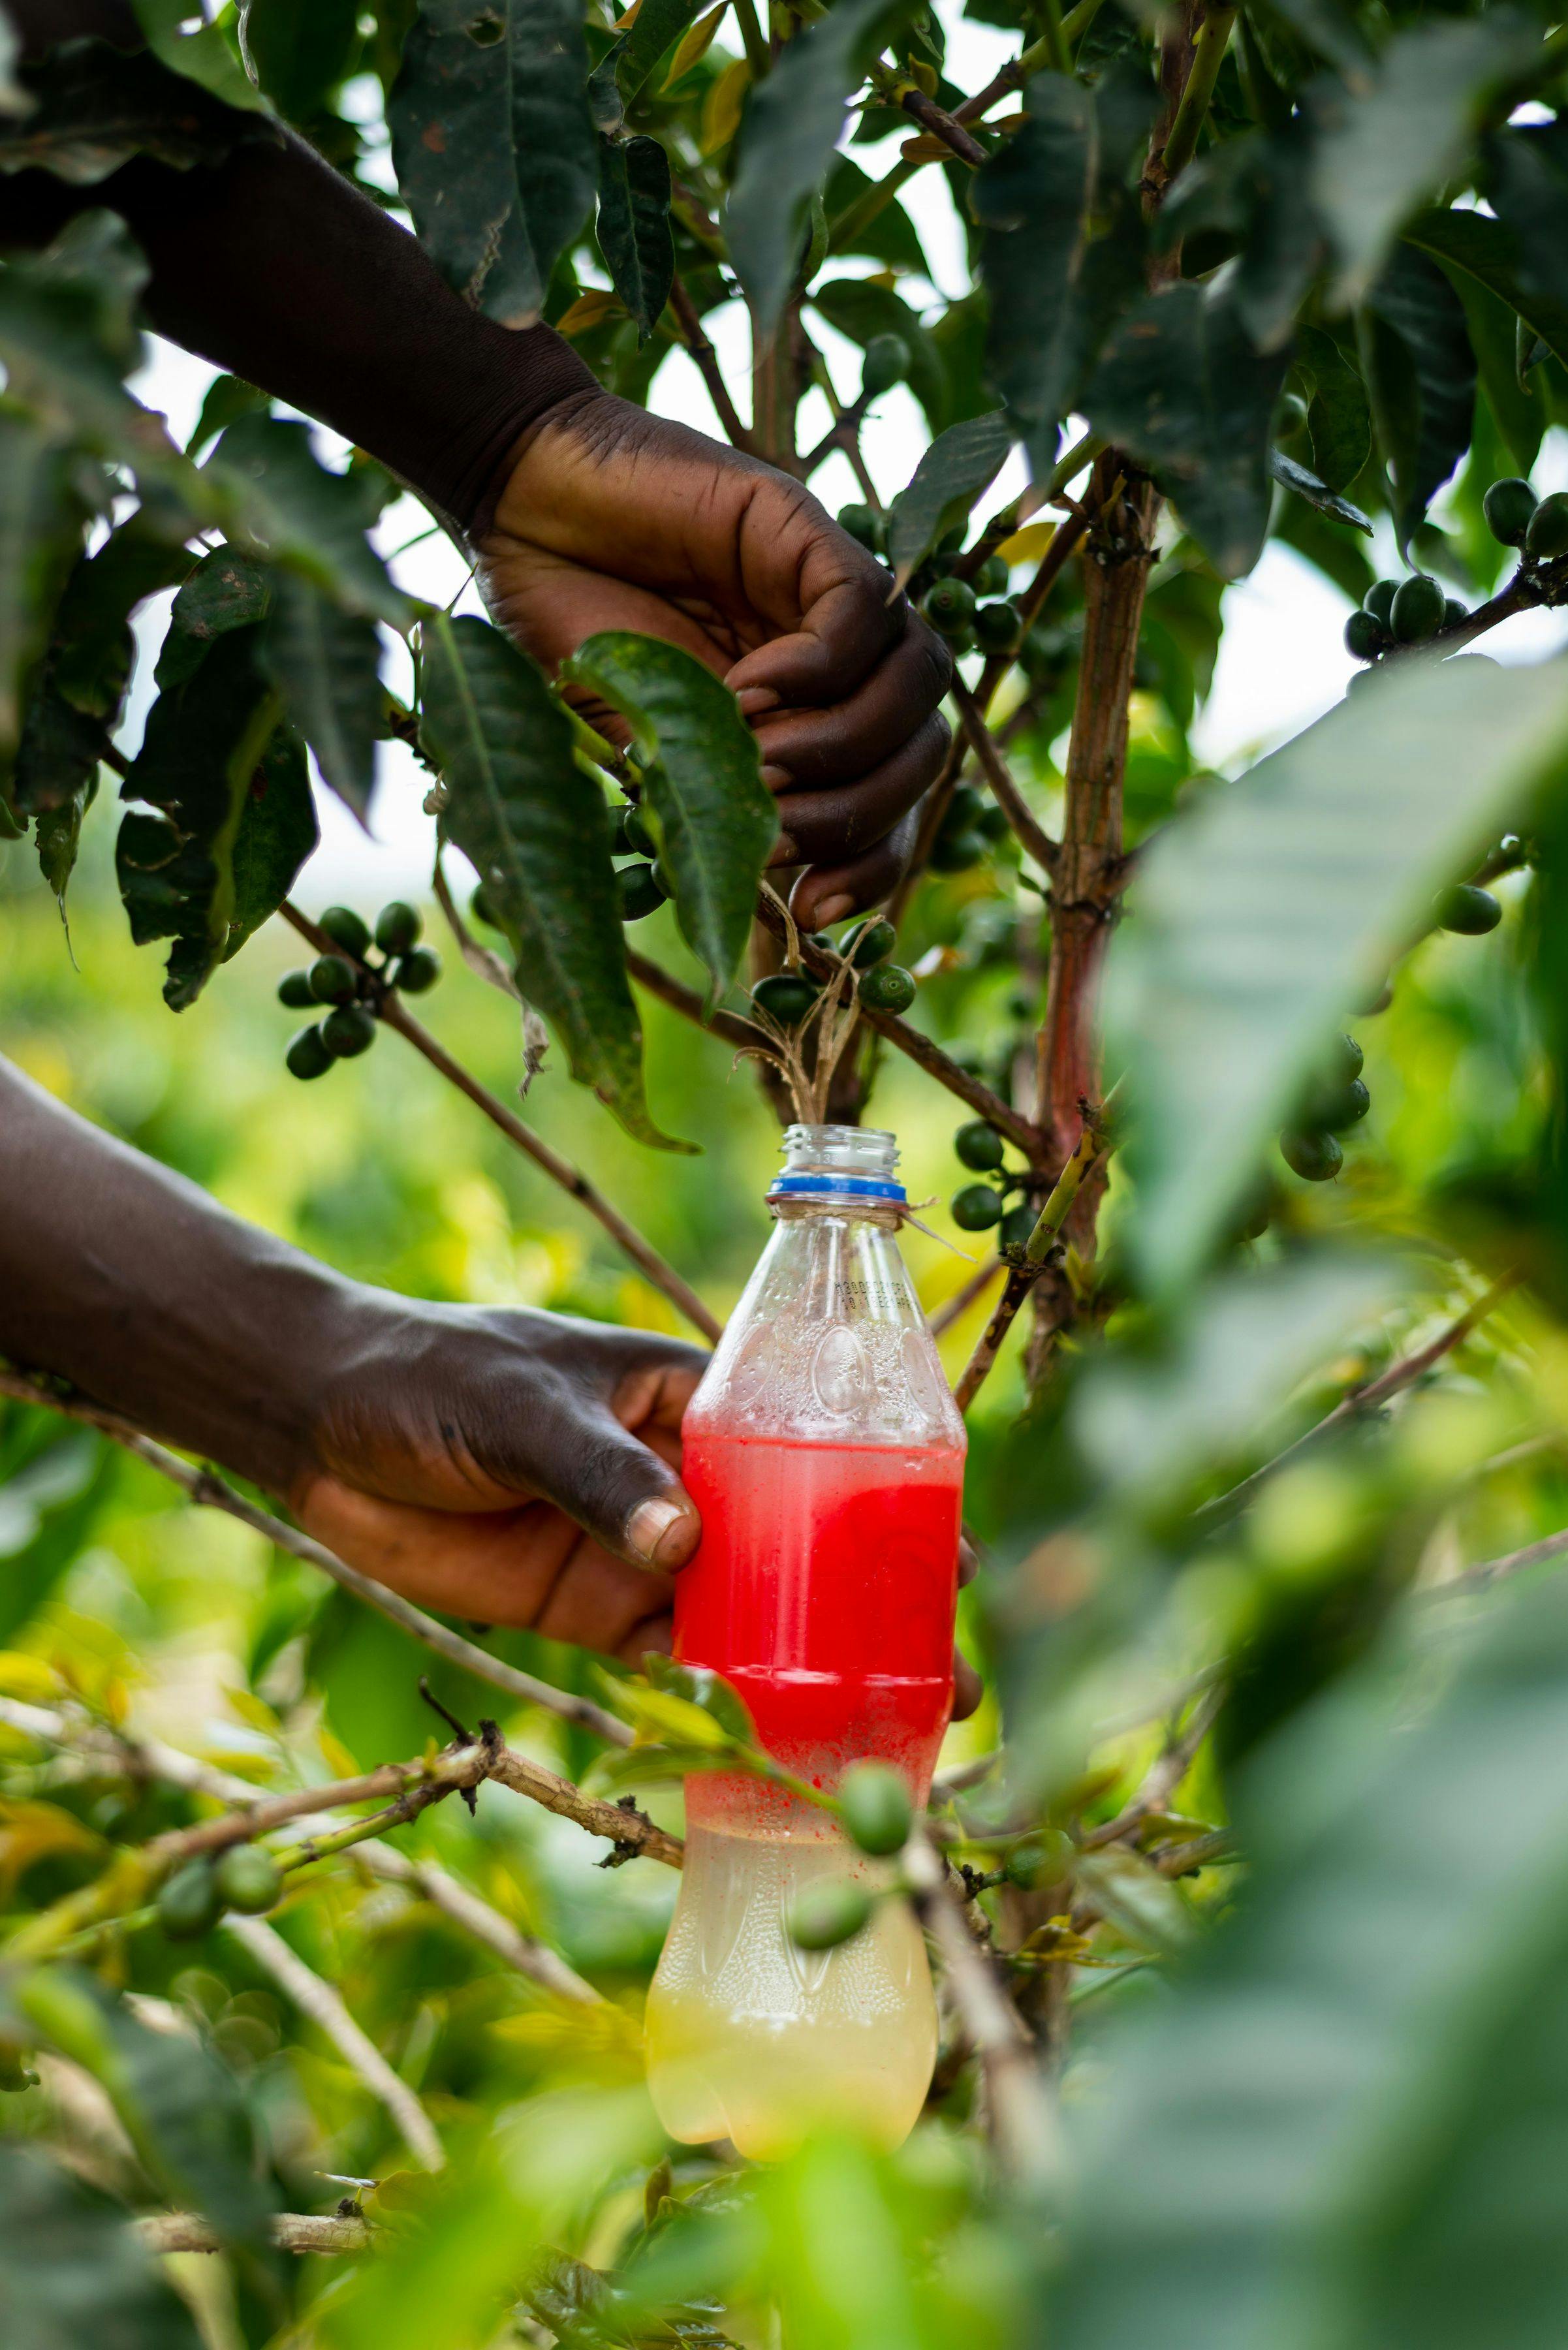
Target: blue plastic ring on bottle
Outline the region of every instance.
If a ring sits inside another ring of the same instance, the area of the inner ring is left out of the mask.
[[[831,1173],[781,1176],[775,1179],[767,1196],[771,1199],[792,1194],[809,1193],[820,1195],[842,1194],[904,1202],[907,1199],[906,1188],[897,1182]]]

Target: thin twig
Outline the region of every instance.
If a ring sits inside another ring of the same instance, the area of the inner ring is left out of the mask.
[[[1054,872],[1058,860],[1059,848],[1033,815],[1002,756],[973,697],[961,676],[955,672],[950,690],[964,732],[991,787],[1023,848],[1045,873]]]
[[[373,1005],[377,1017],[406,1040],[546,1175],[594,1216],[645,1275],[705,1336],[715,1343],[722,1329],[697,1294],[590,1180],[521,1120],[448,1052],[410,1011],[395,989],[379,993]],[[342,954],[345,950],[286,899],[279,910],[286,920],[320,953]]]
[[[986,2085],[991,2128],[1001,2166],[1012,2179],[1038,2184],[1056,2175],[1060,2163],[1054,2114],[1046,2085],[1023,2025],[988,1960],[972,1938],[949,1878],[947,1864],[922,1832],[911,1838],[901,1858],[913,1905],[942,1957],[954,2005],[980,2060]]]
[[[917,88],[902,90],[898,102],[901,109],[920,124],[922,129],[939,140],[957,159],[974,170],[988,161],[988,151],[976,140],[962,121]]]
[[[446,2154],[422,2105],[354,2019],[337,1990],[308,1968],[274,1928],[261,1918],[229,1913],[223,1926],[299,2011],[332,2043],[349,2068],[385,2108],[417,2161],[429,2172],[444,2168]]]
[[[1125,1808],[1111,1820],[1086,1832],[1081,1839],[1083,1850],[1098,1849],[1127,1839],[1137,1832],[1151,1814],[1162,1811],[1187,1773],[1215,1721],[1227,1692],[1223,1682],[1215,1681],[1199,1699],[1186,1726],[1169,1736]]]
[[[0,1392],[96,1428],[179,1486],[198,1504],[217,1508],[251,1527],[276,1547],[317,1567],[415,1638],[520,1703],[536,1704],[618,1746],[631,1743],[628,1727],[588,1699],[556,1688],[484,1651],[385,1586],[344,1562],[308,1535],[245,1500],[209,1469],[196,1469],[113,1412],[73,1393],[67,1395],[22,1373],[0,1367]]]
[[[1322,1420],[1224,1493],[1209,1502],[1194,1513],[1194,1525],[1205,1534],[1227,1523],[1244,1508],[1262,1484],[1326,1437],[1379,1409],[1392,1397],[1407,1388],[1470,1336],[1517,1283],[1519,1276],[1511,1273],[1495,1281],[1469,1308],[1425,1346],[1393,1364],[1376,1378],[1348,1392]]]
[[[1005,1260],[996,1256],[981,1264],[964,1283],[958,1291],[928,1317],[928,1325],[933,1337],[940,1337],[967,1313],[1005,1269]]]
[[[1424,1601],[1438,1601],[1475,1595],[1525,1569],[1568,1553],[1568,1529],[1564,1529],[1429,1586],[1418,1595]]]
[[[661,966],[630,948],[625,956],[629,975],[640,985],[682,1016],[740,1050],[750,1052],[767,1047],[768,1040],[761,1028],[740,1015],[721,1008],[709,1013],[703,997]]]
[[[275,2214],[267,2222],[269,2240],[276,2249],[297,2254],[346,2254],[369,2251],[373,2238],[368,2222],[358,2215],[286,2214]],[[192,2213],[162,2213],[136,2218],[130,2226],[147,2251],[158,2256],[173,2253],[217,2253],[228,2248],[203,2216]]]
[[[434,1862],[412,1859],[391,1846],[378,1843],[365,1846],[358,1858],[379,1878],[407,1887],[517,1971],[559,1998],[584,2005],[603,2005],[602,1995],[545,1944],[523,1934],[504,1915]]]
[[[747,453],[754,453],[754,442],[735,408],[714,348],[688,290],[678,274],[672,280],[669,300],[679,327],[683,344],[702,377],[722,429],[731,443]]]

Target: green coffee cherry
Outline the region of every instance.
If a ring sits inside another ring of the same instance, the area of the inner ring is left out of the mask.
[[[375,1042],[377,1024],[371,1014],[357,1003],[337,1006],[321,1024],[320,1034],[323,1045],[332,1059],[354,1058],[361,1055]]]
[[[885,533],[883,517],[868,504],[856,501],[841,508],[837,515],[838,525],[861,546],[876,555],[883,551]]]
[[[950,639],[961,636],[970,627],[975,609],[975,593],[965,580],[950,576],[938,579],[925,596],[922,608],[926,618],[940,633]]]
[[[470,910],[474,920],[491,929],[501,931],[504,927],[493,901],[487,893],[485,885],[482,883],[476,887],[470,899]]]
[[[909,1838],[913,1824],[913,1805],[907,1783],[899,1772],[885,1763],[864,1762],[854,1764],[846,1772],[838,1794],[846,1832],[862,1852],[873,1856],[888,1856],[902,1849]]]
[[[1407,644],[1420,642],[1433,635],[1441,625],[1446,599],[1439,583],[1428,575],[1417,573],[1401,584],[1395,594],[1390,617],[1391,632],[1397,642]]]
[[[242,1844],[230,1847],[217,1862],[215,1873],[218,1896],[224,1907],[250,1916],[274,1908],[283,1890],[284,1877],[272,1853],[255,1844]]]
[[[37,2085],[39,2075],[27,2065],[22,2050],[9,2043],[0,2043],[0,2093],[18,2094]]]
[[[760,979],[752,989],[753,1001],[783,1026],[793,1027],[804,1021],[818,999],[820,989],[811,978],[803,973],[780,972]]]
[[[1280,1135],[1279,1147],[1288,1167],[1304,1180],[1314,1182],[1327,1181],[1336,1176],[1343,1166],[1343,1152],[1336,1139],[1327,1132],[1288,1129]]]
[[[369,927],[358,914],[347,907],[334,906],[327,909],[319,917],[318,925],[348,956],[362,961],[371,943],[371,934]]]
[[[1535,493],[1528,481],[1519,477],[1506,477],[1491,484],[1484,494],[1482,504],[1484,519],[1490,533],[1501,545],[1522,547],[1538,502]]]
[[[1531,518],[1525,540],[1525,553],[1533,561],[1553,560],[1568,553],[1568,494],[1558,491],[1542,499]]]
[[[992,601],[978,605],[973,616],[972,626],[975,642],[980,650],[988,654],[999,654],[1009,651],[1016,640],[1019,629],[1019,616],[1012,603],[1004,601]]]
[[[296,1078],[307,1080],[322,1076],[331,1065],[332,1057],[324,1042],[320,1026],[313,1024],[298,1031],[286,1051],[285,1064],[289,1073]]]
[[[953,1197],[950,1211],[954,1222],[961,1230],[976,1232],[992,1228],[1000,1222],[1004,1211],[1004,1202],[1000,1192],[983,1182],[964,1186]]]
[[[1498,927],[1503,912],[1499,899],[1489,891],[1475,885],[1460,883],[1449,888],[1438,899],[1435,917],[1438,928],[1462,935],[1483,936]]]
[[[953,1137],[954,1150],[961,1164],[975,1171],[992,1171],[1002,1166],[1003,1156],[1003,1139],[986,1120],[977,1118],[961,1125]]]
[[[861,1930],[869,1919],[873,1905],[873,1896],[863,1887],[846,1879],[823,1881],[805,1888],[792,1904],[787,1918],[788,1932],[797,1947],[808,1950],[824,1950],[838,1946]]]
[[[1003,1217],[999,1232],[999,1241],[1003,1246],[1022,1248],[1026,1246],[1033,1234],[1037,1219],[1036,1211],[1026,1202],[1010,1209]]]
[[[637,921],[648,917],[665,900],[669,893],[655,867],[649,863],[620,867],[616,875],[622,922]]]
[[[393,968],[391,975],[393,984],[401,993],[417,994],[425,993],[436,983],[441,972],[441,959],[434,949],[420,946],[400,957]]]
[[[161,1887],[156,1900],[157,1919],[166,1936],[172,1939],[190,1939],[204,1934],[215,1924],[222,1908],[213,1865],[204,1856],[192,1860],[172,1873]]]
[[[1356,660],[1368,663],[1387,650],[1392,640],[1383,624],[1365,609],[1352,612],[1344,628],[1344,640],[1346,650]]]
[[[1361,1076],[1366,1056],[1357,1040],[1346,1034],[1341,1034],[1335,1038],[1333,1049],[1334,1072],[1344,1083]]]
[[[651,858],[657,858],[658,847],[641,804],[631,803],[621,812],[622,825],[628,853]]]
[[[1469,608],[1458,598],[1449,598],[1445,599],[1443,627],[1445,630],[1457,627],[1469,617]]]
[[[972,785],[961,782],[953,788],[941,821],[940,830],[954,832],[971,828],[987,803],[986,795]]]
[[[375,925],[374,937],[376,945],[386,954],[395,956],[406,953],[416,944],[421,933],[422,920],[418,910],[404,901],[392,901],[381,909]]]
[[[907,377],[911,360],[910,348],[901,336],[892,333],[876,335],[867,347],[863,361],[861,392],[867,400],[877,398]]]
[[[1314,1126],[1333,1134],[1344,1132],[1366,1116],[1371,1102],[1368,1089],[1361,1078],[1354,1078],[1324,1093],[1314,1104]]]
[[[358,991],[358,975],[354,966],[344,955],[334,953],[318,957],[310,968],[307,975],[310,993],[316,1002],[330,1004],[339,1004],[353,1002]]]
[[[971,582],[978,598],[1001,598],[1007,596],[1011,579],[1011,568],[1004,557],[999,554],[992,554],[978,568]]]
[[[1004,809],[993,803],[981,812],[973,827],[987,842],[993,845],[1006,838],[1012,829]]]
[[[850,958],[857,971],[867,971],[888,959],[897,943],[897,932],[894,925],[884,918],[871,921],[855,934]]]
[[[1390,628],[1393,601],[1399,583],[1392,579],[1379,579],[1375,581],[1364,597],[1362,608],[1378,621],[1386,630]]]
[[[917,990],[917,982],[905,967],[884,962],[860,976],[857,992],[859,1003],[868,1010],[890,1014],[901,1014],[913,1003]]]
[[[311,1008],[317,1000],[311,988],[309,970],[296,969],[286,973],[279,983],[276,993],[278,1001],[287,1008],[299,1010]]]
[[[988,845],[985,836],[976,828],[953,832],[943,831],[932,845],[929,859],[931,870],[942,874],[952,874],[967,870],[982,861],[987,853]]]
[[[1071,1874],[1076,1856],[1076,1847],[1070,1837],[1059,1829],[1048,1828],[1037,1832],[1012,1849],[1002,1866],[1009,1882],[1023,1889],[1033,1889],[1039,1886],[1059,1883]]]

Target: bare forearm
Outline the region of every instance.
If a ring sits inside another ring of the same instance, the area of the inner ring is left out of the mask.
[[[296,1251],[221,1211],[202,1191],[92,1128],[0,1060],[0,1353],[15,1362],[61,1376],[170,1441],[207,1455],[277,1492],[286,1492],[308,1460],[318,1392],[354,1294],[347,1284]]]

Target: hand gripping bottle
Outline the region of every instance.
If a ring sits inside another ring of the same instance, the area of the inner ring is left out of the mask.
[[[768,1197],[777,1227],[684,1419],[683,1479],[703,1518],[702,1542],[675,1585],[675,1648],[680,1659],[721,1672],[747,1702],[763,1747],[793,1773],[831,1792],[846,1763],[871,1756],[898,1767],[923,1804],[949,1714],[965,1434],[897,1244],[902,1190],[893,1135],[852,1127],[795,1125],[785,1133],[785,1165]],[[687,1854],[680,1895],[646,2012],[650,2094],[667,2130],[690,2143],[728,2137],[746,2156],[779,2156],[816,2122],[840,2117],[891,2146],[905,2137],[923,2106],[937,2048],[936,2012],[922,1937],[903,1900],[878,1902],[862,1932],[830,1951],[805,1952],[790,1940],[785,1918],[796,1896],[821,1877],[885,1881],[888,1865],[858,1856],[827,1812],[753,1778],[715,1773],[686,1779]]]

